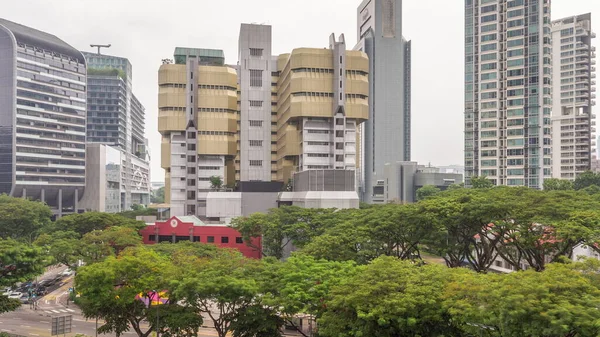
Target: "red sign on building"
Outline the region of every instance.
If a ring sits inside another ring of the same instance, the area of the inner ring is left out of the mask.
[[[238,250],[246,257],[260,259],[262,246],[260,238],[252,239],[252,247],[248,246],[243,240],[241,234],[237,231],[225,225],[211,225],[203,223],[201,220],[194,216],[175,216],[163,222],[158,221],[153,224],[148,225],[140,231],[144,244],[153,244],[163,242],[170,242],[174,243],[184,241],[199,242],[213,244],[223,248],[233,248]]]

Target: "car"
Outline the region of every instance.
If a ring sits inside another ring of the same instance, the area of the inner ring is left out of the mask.
[[[24,295],[19,298],[20,302],[24,304],[29,304],[30,300],[30,297],[28,295]]]
[[[74,274],[74,271],[69,268],[66,269],[59,275],[64,276],[70,276]]]
[[[22,297],[23,295],[22,293],[18,292],[13,292],[7,296],[9,297],[7,298],[14,299],[18,299]]]

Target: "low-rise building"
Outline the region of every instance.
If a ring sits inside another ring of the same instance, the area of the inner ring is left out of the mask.
[[[147,227],[139,231],[144,244],[154,244],[164,242],[175,243],[185,241],[206,243],[215,245],[222,248],[231,248],[240,251],[245,257],[259,259],[262,257],[262,247],[260,238],[253,239],[249,245],[244,242],[241,234],[234,229],[222,224],[207,224],[195,216],[174,216],[165,221],[157,221],[153,224],[147,224]]]

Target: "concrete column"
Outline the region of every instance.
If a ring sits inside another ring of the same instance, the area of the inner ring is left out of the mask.
[[[57,218],[63,217],[62,216],[62,189],[59,189],[58,192],[58,213]]]
[[[40,200],[41,202],[45,202],[45,191],[43,188],[41,191]]]
[[[22,197],[24,199],[28,198],[26,196],[26,188],[23,188]]]
[[[78,193],[78,189],[75,189],[74,196],[74,211],[75,215],[77,213],[78,205],[78,197],[79,199]]]

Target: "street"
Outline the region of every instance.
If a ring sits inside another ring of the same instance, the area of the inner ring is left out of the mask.
[[[77,334],[83,334],[89,336],[96,336],[96,320],[88,320],[83,317],[78,307],[72,304],[67,305],[67,301],[69,290],[73,285],[73,275],[65,278],[59,283],[49,288],[49,293],[43,297],[38,299],[35,308],[33,304],[23,304],[17,311],[0,314],[0,332],[5,332],[28,337],[30,336],[51,337],[51,322],[53,317],[68,315],[72,315],[72,328],[71,333],[67,333],[66,336],[74,336]],[[46,273],[39,277],[38,281],[54,279],[59,274],[67,268],[65,267],[49,268]],[[201,328],[198,335],[200,337],[218,336],[213,328]],[[133,330],[124,334],[121,336],[130,337],[138,336]],[[116,334],[102,334],[99,336],[116,337]],[[102,326],[102,322],[98,322],[98,326]]]
[[[72,331],[65,336],[73,336],[77,334],[84,334],[88,336],[95,336],[96,323],[95,320],[87,320],[81,316],[78,310],[72,309],[74,311],[50,315],[40,310],[36,311],[29,309],[27,305],[23,305],[21,308],[14,312],[4,314],[0,315],[0,332],[6,332],[24,336],[51,337],[51,316],[73,315]],[[218,336],[214,329],[206,328],[201,328],[198,337],[207,337]],[[132,337],[137,336],[133,331],[122,334],[126,337]],[[103,334],[99,336],[116,337],[116,334]]]

